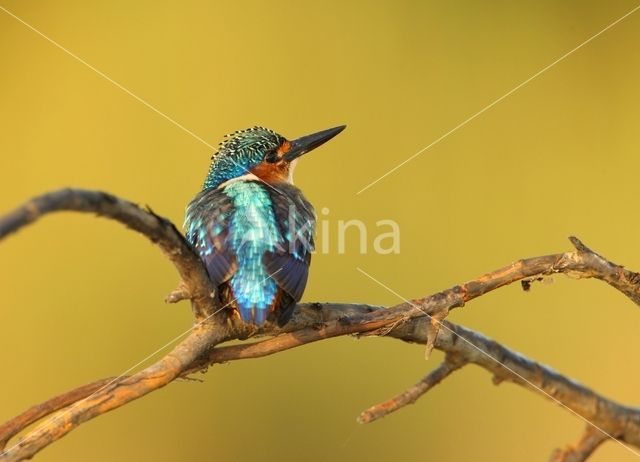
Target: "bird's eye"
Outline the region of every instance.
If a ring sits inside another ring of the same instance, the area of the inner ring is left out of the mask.
[[[274,163],[278,161],[279,160],[278,155],[277,148],[271,148],[265,155],[265,156],[264,160],[269,163]]]

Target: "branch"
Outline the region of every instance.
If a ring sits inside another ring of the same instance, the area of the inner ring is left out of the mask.
[[[14,436],[30,425],[48,416],[52,416],[24,435],[18,444],[0,453],[0,461],[15,461],[29,458],[85,421],[130,402],[179,378],[221,362],[261,357],[320,340],[342,335],[379,335],[427,345],[427,352],[434,347],[447,353],[445,362],[415,386],[387,402],[370,408],[361,415],[361,422],[372,421],[413,402],[455,370],[467,363],[473,363],[491,372],[497,382],[510,381],[554,400],[584,420],[588,420],[601,436],[603,431],[623,444],[631,444],[640,447],[640,410],[620,405],[561,375],[475,332],[444,320],[449,311],[491,291],[517,281],[527,290],[537,280],[559,272],[575,278],[595,278],[605,281],[635,302],[640,303],[640,275],[607,260],[585,246],[576,238],[570,238],[575,247],[574,251],[520,260],[510,265],[433,295],[401,304],[388,309],[360,304],[302,304],[297,307],[292,319],[283,329],[268,325],[258,329],[222,312],[216,315],[211,286],[206,271],[183,237],[169,221],[131,203],[102,192],[68,189],[40,196],[0,220],[0,239],[51,212],[69,210],[93,213],[116,220],[141,233],[157,245],[174,264],[181,278],[178,288],[167,297],[169,303],[190,298],[197,322],[188,337],[170,353],[155,364],[134,375],[99,381],[63,394],[29,410],[0,427],[0,449]],[[226,341],[267,335],[273,337],[262,341],[229,346],[215,346]]]
[[[52,398],[51,399],[32,407],[23,413],[0,426],[0,435],[2,435],[2,439],[0,439],[0,449],[4,449],[8,441],[23,429],[43,418],[89,396],[117,379],[116,377],[110,377],[77,388]]]
[[[216,331],[210,324],[193,330],[189,336],[161,360],[137,374],[112,381],[86,397],[64,409],[32,430],[23,438],[0,454],[0,460],[13,461],[28,459],[53,442],[64,436],[84,422],[124,405],[164,386],[178,377],[183,369],[206,350],[219,341]]]
[[[583,419],[589,421],[620,441],[640,447],[640,409],[621,405],[600,395],[575,381],[565,377],[549,367],[533,361],[479,333],[444,320],[434,346],[459,362],[476,364],[493,374],[495,384],[505,381],[512,382],[560,403],[562,407]],[[367,332],[372,326],[360,321],[385,309],[364,305],[349,305],[327,304],[318,309],[302,304],[294,315],[294,321],[299,330],[255,343],[216,347],[212,349],[205,360],[197,361],[186,371],[195,372],[212,364],[244,359],[263,357],[313,342],[341,335]],[[430,320],[426,317],[411,320],[391,330],[387,336],[414,343],[427,344]],[[318,310],[327,321],[320,328],[317,324]],[[314,308],[316,313],[309,313]]]
[[[160,248],[165,255],[174,265],[182,280],[182,285],[189,295],[182,298],[192,298],[197,319],[204,319],[213,309],[211,295],[214,289],[200,260],[180,233],[170,221],[153,213],[150,209],[145,210],[130,202],[104,192],[78,189],[63,189],[36,197],[0,219],[0,240],[28,225],[35,222],[46,214],[63,211],[72,211],[90,213],[117,221],[145,236]]]
[[[570,445],[563,449],[554,451],[550,459],[551,462],[585,462],[591,454],[607,439],[607,436],[590,426],[587,426],[580,440],[574,445]]]
[[[226,337],[225,331],[214,327],[223,322],[214,316],[215,305],[212,298],[213,288],[201,262],[172,223],[148,210],[144,210],[132,203],[103,192],[74,189],[65,189],[43,195],[33,199],[0,220],[0,240],[49,213],[60,211],[75,211],[91,213],[115,220],[145,236],[159,247],[176,268],[181,278],[180,286],[185,298],[191,298],[195,318],[197,322],[187,338],[157,363],[130,377],[121,377],[99,381],[61,395],[29,410],[0,427],[0,449],[5,448],[9,440],[28,426],[45,417],[56,414],[32,430],[16,444],[0,453],[0,460],[22,460],[31,457],[84,422],[127,403],[161,387],[178,377],[184,368],[214,345]]]
[[[466,360],[460,360],[456,359],[452,356],[447,356],[440,366],[425,376],[417,383],[405,391],[382,403],[370,407],[362,412],[358,418],[358,423],[370,423],[402,408],[413,403],[428,391],[447,377],[453,372],[457,370],[466,364]]]

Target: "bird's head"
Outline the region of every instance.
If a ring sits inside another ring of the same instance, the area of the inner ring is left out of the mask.
[[[285,182],[292,183],[292,177],[296,162],[299,157],[321,145],[341,132],[347,126],[343,125],[298,138],[290,141],[272,130],[259,126],[237,131],[226,136],[224,140],[220,143],[218,152],[213,156],[207,177],[204,184],[204,189],[217,188],[228,182],[246,175],[250,175],[270,184]]]

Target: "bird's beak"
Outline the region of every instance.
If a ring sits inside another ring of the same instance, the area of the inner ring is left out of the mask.
[[[347,127],[345,125],[340,126],[321,131],[313,134],[301,137],[290,142],[291,146],[289,150],[284,155],[283,157],[288,163],[308,152],[318,147],[337,135]]]

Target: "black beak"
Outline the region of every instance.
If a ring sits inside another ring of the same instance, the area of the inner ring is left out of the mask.
[[[308,152],[318,147],[334,137],[346,128],[346,125],[336,127],[325,130],[309,135],[301,137],[290,142],[291,144],[290,150],[285,153],[283,157],[288,163]]]

